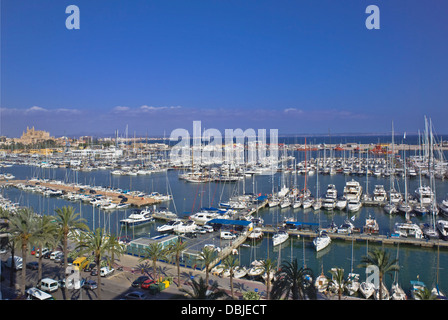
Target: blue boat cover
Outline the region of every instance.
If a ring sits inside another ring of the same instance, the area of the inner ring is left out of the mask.
[[[252,223],[253,222],[242,220],[238,220],[220,219],[213,219],[209,221],[208,220],[207,224],[214,224],[231,225],[246,226],[246,227]]]

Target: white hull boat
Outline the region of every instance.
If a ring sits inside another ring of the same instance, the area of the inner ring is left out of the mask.
[[[273,245],[276,246],[281,244],[285,242],[289,238],[289,234],[285,232],[282,231],[275,234],[272,239],[273,239]]]
[[[325,248],[331,243],[331,239],[327,233],[323,232],[321,232],[321,234],[317,237],[313,239],[313,244],[315,248],[316,251],[319,251]]]

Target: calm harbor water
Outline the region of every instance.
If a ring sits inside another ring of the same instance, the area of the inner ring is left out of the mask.
[[[238,183],[219,183],[193,184],[178,179],[179,171],[171,170],[165,173],[155,173],[144,176],[113,176],[107,169],[89,172],[73,171],[66,169],[44,169],[33,167],[16,165],[4,170],[15,175],[17,179],[28,179],[36,176],[85,184],[118,187],[124,189],[137,190],[149,193],[153,191],[173,194],[174,201],[165,205],[180,216],[185,216],[197,211],[202,207],[218,206],[220,202],[228,199],[232,195],[245,193],[270,194],[283,180],[290,184],[297,180],[297,186],[302,188],[304,184],[304,176],[278,173],[274,176],[257,176]],[[316,253],[310,240],[292,237],[280,247],[272,248],[272,240],[266,235],[262,240],[240,248],[240,263],[247,266],[255,259],[271,258],[278,261],[295,259],[313,270],[317,276],[323,269],[326,274],[331,267],[344,268],[346,274],[352,270],[361,275],[361,282],[365,279],[365,270],[357,267],[369,248],[381,246],[373,243],[342,241],[335,240],[323,251]],[[129,236],[133,238],[157,234],[156,227],[163,222],[156,222],[147,226],[127,230],[120,228],[119,221],[129,215],[131,210],[105,212],[86,204],[68,201],[58,198],[46,197],[12,188],[6,188],[2,190],[4,196],[25,206],[30,206],[38,213],[54,215],[54,209],[67,205],[73,206],[87,222],[90,228],[104,227],[109,231],[120,236]],[[422,248],[414,246],[399,246],[385,245],[384,247],[394,259],[398,252],[401,269],[398,278],[405,291],[410,289],[410,281],[418,278],[431,288],[436,284],[437,272],[437,260],[439,256],[439,287],[443,292],[448,293],[448,278],[446,274],[448,266],[448,251],[441,249],[438,256],[437,248]],[[344,220],[353,216],[344,211],[327,212],[323,210],[319,211],[276,207],[261,209],[258,213],[265,223],[274,225],[288,217],[293,217],[302,222],[320,222],[324,226],[334,221],[339,226]],[[380,226],[380,234],[390,234],[393,230],[395,222],[405,221],[404,217],[400,214],[389,216],[380,207],[364,207],[355,214],[354,226],[362,228],[369,214],[376,218]],[[340,195],[347,180],[356,179],[366,189],[366,177],[338,175],[319,175],[319,184],[320,194],[324,193],[328,184],[334,184]],[[371,192],[375,184],[382,184],[388,191],[389,185],[389,178],[368,177],[368,187]],[[438,200],[444,199],[448,192],[448,187],[446,181],[436,180],[436,187]],[[408,190],[411,194],[419,186],[419,177],[408,179]],[[308,176],[308,187],[315,195],[317,176]],[[415,223],[429,223],[429,215],[421,217],[412,217]],[[389,289],[394,277],[386,277],[385,281]],[[402,179],[399,183],[401,193],[405,189]],[[422,178],[424,183],[429,184],[427,178]]]

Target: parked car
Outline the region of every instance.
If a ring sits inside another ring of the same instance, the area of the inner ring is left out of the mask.
[[[58,254],[55,256],[53,261],[56,263],[63,263],[64,259],[64,254],[61,252],[62,253]]]
[[[38,268],[38,262],[34,261],[33,262],[29,262],[26,264],[27,268],[33,270],[37,270]]]
[[[63,255],[63,252],[59,251],[56,250],[56,251],[51,252],[50,257],[51,260],[53,260],[59,255]]]
[[[96,268],[94,268],[90,273],[91,276],[97,276],[98,274],[98,269]]]
[[[214,231],[212,226],[208,225],[204,225],[203,228],[203,229],[208,230],[206,231],[210,233]]]
[[[145,280],[141,285],[141,288],[144,289],[149,289],[151,285],[156,283],[155,281],[151,279],[149,279]]]
[[[147,276],[141,276],[139,277],[131,283],[132,287],[140,287],[142,284],[144,282],[150,278]]]
[[[93,290],[98,288],[97,283],[93,280],[86,280],[82,287],[86,289]]]
[[[146,298],[146,294],[142,292],[136,291],[125,294],[125,299],[128,300],[144,300]]]
[[[40,253],[41,249],[37,249],[35,255],[36,258],[39,258],[41,253],[43,256],[47,253],[51,251],[47,248],[43,248],[45,249],[42,249],[42,254],[41,251]]]
[[[96,266],[96,264],[95,263],[91,263],[87,265],[84,269],[85,272],[92,272],[92,271]]]

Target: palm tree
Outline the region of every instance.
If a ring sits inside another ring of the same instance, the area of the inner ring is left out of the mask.
[[[15,258],[14,260],[15,254],[15,244],[14,237],[10,236],[8,236],[8,247],[10,248],[11,252],[11,270],[15,270]],[[12,215],[10,211],[2,208],[0,208],[0,217],[9,221]],[[15,279],[14,272],[10,272],[10,287],[14,287],[15,285]],[[0,230],[2,232],[9,232],[9,224],[8,222],[8,227],[5,228]]]
[[[111,243],[109,240],[109,235],[105,233],[104,228],[98,228],[94,231],[88,231],[79,233],[77,241],[77,245],[76,250],[79,250],[79,254],[82,255],[89,254],[93,253],[93,256],[98,269],[97,281],[98,285],[98,299],[101,300],[101,275],[100,271],[102,258],[111,250]]]
[[[195,300],[215,300],[227,296],[227,293],[223,290],[219,288],[219,284],[215,281],[209,286],[208,282],[201,277],[198,282],[193,278],[191,284],[193,291],[191,292],[183,288],[179,290],[185,293],[191,298]]]
[[[153,243],[152,243],[146,248],[143,257],[139,260],[142,261],[148,259],[152,260],[153,266],[153,276],[154,280],[158,279],[158,274],[156,274],[157,268],[157,260],[158,260],[165,257],[167,252],[161,243],[157,243],[155,242]]]
[[[209,247],[204,247],[202,251],[199,254],[200,259],[202,259],[204,263],[205,267],[206,275],[205,281],[208,285],[209,281],[209,272],[210,266],[213,261],[215,258],[215,251]]]
[[[276,261],[273,261],[269,258],[263,261],[263,267],[267,275],[266,282],[266,288],[267,300],[271,299],[270,298],[270,291],[271,281],[270,276],[273,271],[275,271],[276,267]]]
[[[284,261],[282,264],[280,269],[276,274],[276,279],[273,284],[271,292],[271,297],[274,299],[281,299],[283,295],[287,300],[290,296],[292,300],[304,299],[316,299],[317,295],[314,283],[309,279],[313,279],[313,274],[311,269],[307,268],[299,268],[297,260],[296,258],[293,262]]]
[[[352,282],[350,280],[346,280],[344,274],[344,269],[340,268],[337,268],[330,270],[331,276],[332,274],[332,279],[329,283],[329,285],[333,285],[336,287],[338,294],[338,299],[341,300],[342,296],[343,293],[347,285],[348,285]]]
[[[108,242],[109,242],[108,247],[109,247],[108,251],[110,255],[110,263],[112,267],[114,263],[116,254],[119,257],[126,252],[126,250],[125,245],[120,243],[116,235],[112,233],[109,237]]]
[[[44,215],[37,220],[37,224],[35,245],[42,249],[43,248],[48,246],[51,247],[55,247],[57,240],[57,227],[54,222],[54,218],[48,215]],[[38,276],[39,282],[42,278],[42,263],[43,255],[40,253],[38,261]]]
[[[186,249],[187,245],[187,243],[182,241],[179,237],[176,242],[171,243],[168,248],[168,253],[174,253],[176,262],[178,277],[178,282],[177,286],[179,287],[181,286],[180,279],[180,256],[182,252]]]
[[[54,209],[57,214],[56,219],[56,223],[58,227],[59,231],[59,236],[61,240],[62,238],[64,257],[64,270],[67,270],[68,262],[67,264],[68,252],[68,239],[69,235],[75,234],[75,231],[88,229],[84,222],[85,220],[79,217],[80,215],[79,213],[75,213],[75,209],[70,206],[63,206],[65,207]],[[67,295],[67,287],[65,287],[64,290],[65,295]]]
[[[371,265],[378,267],[379,285],[379,299],[382,300],[382,288],[383,278],[385,274],[392,272],[398,271],[401,269],[397,263],[398,259],[391,260],[389,253],[384,250],[378,249],[376,248],[371,251],[369,251],[367,256],[363,256],[361,260],[361,264],[357,267],[366,268]]]
[[[415,295],[418,300],[436,300],[437,298],[437,296],[432,293],[428,288],[424,287],[425,288],[420,289],[415,292]]]
[[[31,208],[22,208],[17,211],[17,213],[12,216],[9,222],[10,233],[14,239],[16,245],[18,245],[21,247],[22,255],[22,273],[21,294],[24,295],[26,286],[26,260],[28,248],[34,241],[37,233],[37,222],[36,215]]]
[[[223,261],[225,268],[229,270],[230,285],[231,291],[231,296],[233,300],[234,298],[234,289],[233,282],[234,272],[235,268],[239,265],[239,261],[232,255],[228,255]]]

